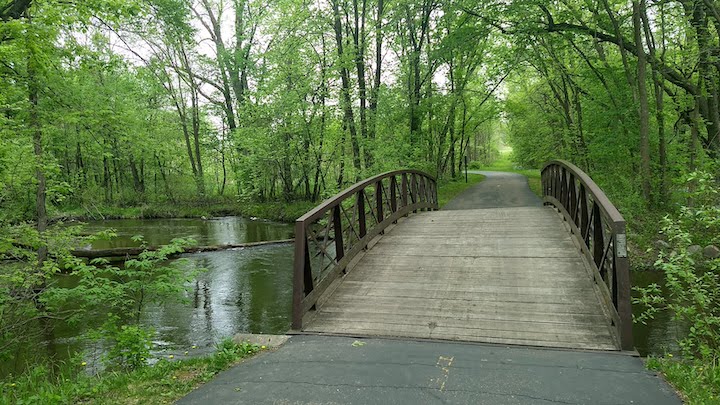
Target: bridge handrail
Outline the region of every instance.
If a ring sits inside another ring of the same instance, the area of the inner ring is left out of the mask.
[[[437,187],[435,178],[421,171],[408,169],[386,172],[359,182],[325,201],[296,220],[295,225],[295,236],[292,329],[301,330],[305,314],[315,307],[322,294],[346,269],[351,260],[367,247],[371,240],[382,233],[387,227],[409,213],[425,209],[438,209]]]
[[[572,163],[562,160],[554,160],[545,164],[542,170],[542,186],[544,203],[558,209],[570,225],[571,231],[580,243],[584,254],[593,269],[595,281],[600,288],[604,303],[611,316],[611,325],[615,330],[622,350],[633,350],[632,317],[630,290],[629,262],[627,252],[626,223],[623,217],[596,183],[584,172]]]

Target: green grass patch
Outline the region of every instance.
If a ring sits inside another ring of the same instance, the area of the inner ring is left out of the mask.
[[[495,171],[510,172],[520,174],[527,177],[529,186],[532,191],[542,199],[542,193],[541,174],[540,169],[526,169],[517,167],[511,160],[511,153],[500,153],[499,158],[489,165],[470,164],[470,168],[474,170]]]
[[[468,174],[468,182],[466,183],[464,177],[459,177],[439,185],[438,190],[438,198],[440,209],[447,203],[459,194],[468,188],[484,180],[485,176],[478,174]]]
[[[35,366],[22,375],[0,382],[1,404],[170,404],[212,378],[218,373],[231,367],[261,350],[257,345],[246,343],[237,344],[227,339],[218,345],[217,350],[212,356],[182,360],[162,359],[152,366],[147,366],[128,372],[104,372],[97,376],[89,375],[83,371],[84,364],[77,361],[71,361],[60,366],[54,371],[47,366]]]
[[[661,372],[666,378],[682,395],[686,403],[691,404],[716,404],[720,403],[720,366],[717,358],[706,363],[700,361],[676,360],[670,354],[666,358],[647,358],[647,368]]]

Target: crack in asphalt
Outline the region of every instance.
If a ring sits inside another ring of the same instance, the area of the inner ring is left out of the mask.
[[[405,386],[383,385],[352,384],[340,383],[335,384],[303,381],[263,380],[249,380],[242,383],[271,384],[293,384],[335,388],[342,387],[363,389],[361,388],[379,388],[403,390],[420,390],[446,402],[443,398],[436,396],[442,393],[457,393],[478,394],[493,395],[503,397],[516,397],[527,398],[533,400],[540,400],[552,403],[567,404],[581,404],[585,402],[572,402],[556,399],[552,399],[528,394],[510,393],[506,393],[484,390],[452,389],[444,389],[422,386]],[[619,405],[623,403],[609,402],[594,402],[599,405]],[[237,384],[237,382],[232,382],[232,384]]]
[[[517,362],[513,361],[486,361],[480,360],[479,362],[484,365],[499,365],[527,367],[528,366],[547,369],[587,370],[592,371],[637,375],[654,375],[646,370],[633,371],[631,370],[619,370],[606,368],[586,367],[576,365],[572,366]],[[306,364],[310,363],[319,364],[340,364],[347,365],[360,363],[355,361],[345,360],[308,360],[284,361],[274,361],[270,362],[266,361],[264,363],[270,365],[281,366],[284,364]],[[408,363],[394,362],[374,362],[373,366],[377,365],[392,366],[418,366],[431,368],[437,365],[434,363],[412,362]],[[455,364],[453,368],[468,370],[476,370],[482,367],[464,366]]]

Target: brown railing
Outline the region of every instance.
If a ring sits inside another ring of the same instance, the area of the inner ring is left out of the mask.
[[[542,182],[544,201],[546,205],[553,205],[564,217],[570,226],[572,233],[580,243],[582,250],[593,270],[595,281],[598,285],[605,305],[610,315],[611,325],[615,330],[622,350],[633,350],[632,321],[629,268],[626,240],[626,223],[620,212],[616,209],[603,192],[587,174],[569,162],[558,160],[547,163],[542,170]]]
[[[381,174],[357,183],[324,202],[298,219],[295,226],[295,239],[292,329],[301,331],[305,314],[315,308],[320,297],[335,280],[345,271],[352,259],[365,249],[372,240],[400,218],[418,210],[438,209],[436,181],[432,176],[417,170],[401,170]]]

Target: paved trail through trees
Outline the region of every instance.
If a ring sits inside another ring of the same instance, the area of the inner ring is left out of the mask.
[[[481,174],[487,177],[485,180],[470,188],[465,191],[446,204],[442,209],[445,210],[460,210],[484,208],[519,207],[533,207],[542,206],[542,201],[532,192],[528,186],[528,181],[526,177],[520,174],[505,172],[475,171],[469,171],[469,173]]]

